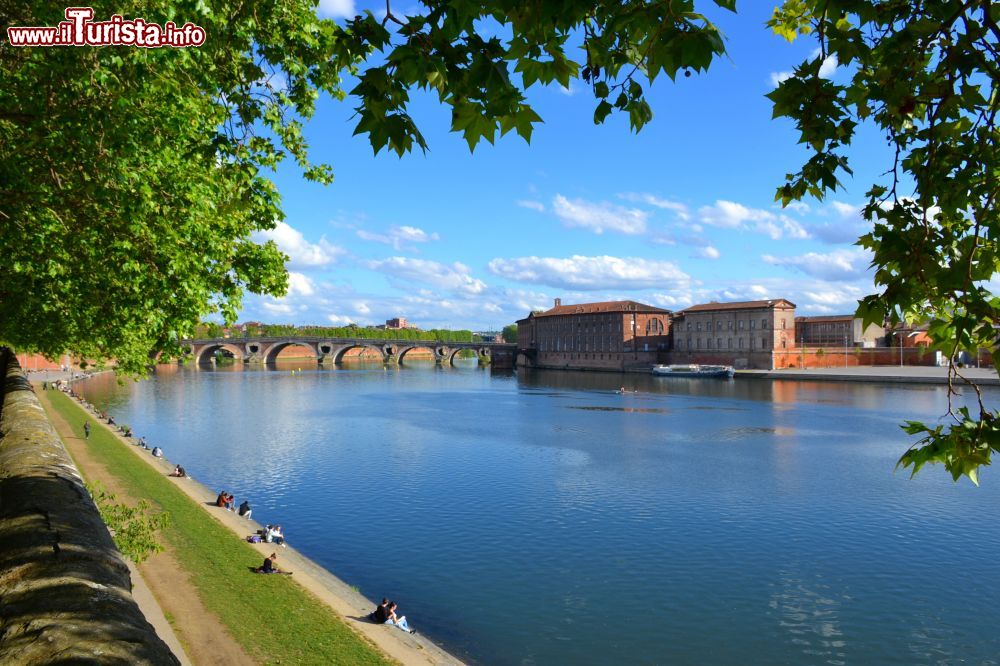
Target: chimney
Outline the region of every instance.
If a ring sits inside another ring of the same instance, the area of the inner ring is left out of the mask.
[[[554,301],[554,307],[560,307],[561,305],[561,299],[559,298],[555,298]]]

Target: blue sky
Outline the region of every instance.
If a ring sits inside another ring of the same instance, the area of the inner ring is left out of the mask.
[[[570,87],[532,87],[529,97],[546,124],[537,126],[530,146],[512,133],[493,146],[481,144],[472,155],[461,135],[448,133],[449,112],[432,98],[417,96],[410,110],[431,146],[427,153],[373,155],[365,136],[353,137],[353,101],[322,100],[306,131],[315,160],[332,163],[336,182],[326,187],[306,182],[293,164],[275,174],[287,218],[270,236],[289,254],[290,292],[284,299],[248,295],[242,318],[278,323],[312,324],[377,323],[399,315],[423,327],[497,329],[561,298],[563,303],[631,299],[674,310],[705,301],[786,298],[797,304],[800,315],[853,312],[858,298],[872,291],[869,254],[852,244],[868,228],[858,213],[865,192],[891,164],[883,137],[863,127],[850,154],[854,175],[836,195],[783,210],[772,199],[786,172],[797,170],[806,155],[790,122],[771,120],[771,105],[764,95],[816,48],[809,39],[789,44],[765,28],[773,4],[742,1],[739,16],[718,10],[711,15],[726,35],[729,58],[716,62],[707,74],[656,82],[648,93],[655,119],[637,135],[630,132],[626,116],[613,116],[600,127],[592,123],[595,100],[581,81]],[[335,18],[385,4],[324,0],[320,10]],[[846,75],[829,62],[825,69],[835,78]]]

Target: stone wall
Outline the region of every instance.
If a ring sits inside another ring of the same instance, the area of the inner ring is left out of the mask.
[[[11,352],[0,347],[0,366],[4,371],[0,408],[0,664],[98,663],[108,665],[179,663],[144,617],[132,597],[129,572],[85,488],[81,478]]]

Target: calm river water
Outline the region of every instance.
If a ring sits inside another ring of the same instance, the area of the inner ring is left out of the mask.
[[[909,442],[897,425],[906,417],[939,418],[947,406],[945,387],[784,382],[659,379],[647,376],[546,372],[498,375],[469,366],[442,369],[418,364],[386,370],[381,365],[319,370],[304,360],[269,370],[160,368],[153,380],[119,386],[108,376],[92,379],[83,391],[205,484],[251,500],[256,520],[282,523],[290,543],[372,598],[393,597],[415,627],[471,662],[486,664],[997,664],[1000,653],[1000,585],[993,569],[1000,547],[1000,478],[986,470],[979,490],[966,480],[955,485],[941,467],[927,469],[914,479],[892,469]],[[615,394],[622,383],[636,393]]]

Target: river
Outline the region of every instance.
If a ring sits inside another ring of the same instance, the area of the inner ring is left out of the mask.
[[[393,597],[414,627],[470,662],[486,664],[908,664],[997,663],[1000,652],[998,585],[991,568],[1000,549],[1000,480],[986,468],[980,489],[931,466],[913,479],[893,466],[910,441],[898,426],[905,418],[939,419],[947,407],[946,387],[753,380],[707,380],[550,371],[498,374],[464,363],[452,369],[417,363],[389,369],[365,364],[318,370],[311,361],[290,361],[270,370],[235,366],[201,369],[160,366],[151,381],[118,383],[108,374],[88,380],[82,392],[210,487],[250,499],[257,521],[281,523],[290,543],[372,599]]]

